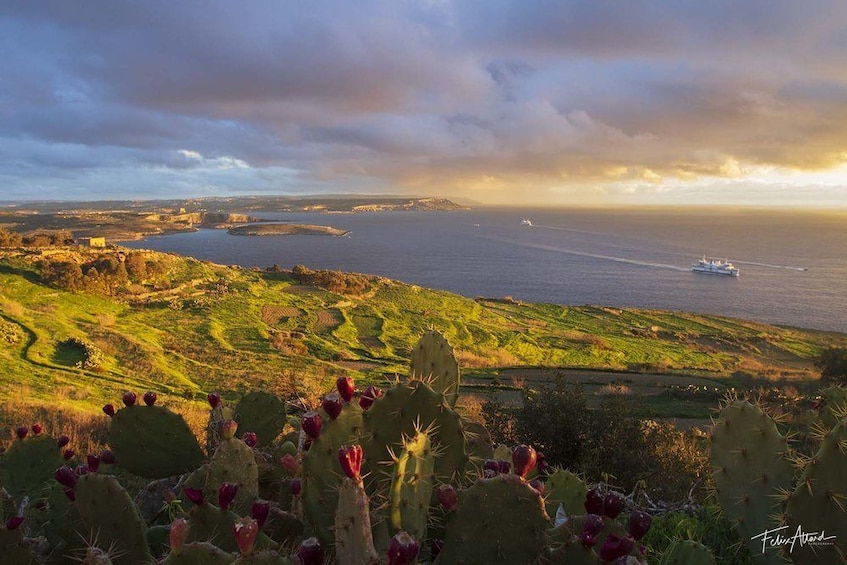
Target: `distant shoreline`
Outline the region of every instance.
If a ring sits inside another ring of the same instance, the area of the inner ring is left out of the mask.
[[[280,235],[311,235],[334,236],[338,237],[343,236],[349,233],[348,231],[328,226],[304,224],[260,224],[258,225],[247,225],[234,227],[227,230],[227,234],[239,236],[257,236],[262,237]]]

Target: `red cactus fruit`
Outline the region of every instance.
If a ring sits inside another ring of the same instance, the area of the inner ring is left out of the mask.
[[[450,512],[456,509],[458,505],[458,494],[453,486],[446,484],[441,484],[437,490],[437,497],[440,504],[444,509],[445,511]]]
[[[380,389],[371,385],[369,385],[361,395],[359,403],[361,408],[364,410],[368,410],[372,405],[375,399],[379,398],[383,395],[383,391]]]
[[[157,399],[157,393],[149,391],[143,395],[143,399],[144,403],[148,406],[153,406]]]
[[[116,462],[116,458],[114,454],[111,450],[105,449],[100,452],[100,461],[105,464],[114,465]]]
[[[6,526],[7,530],[14,530],[18,528],[22,524],[24,520],[24,516],[16,516],[11,518],[6,522]]]
[[[69,449],[64,450],[62,455],[64,460],[67,461],[71,460],[75,455],[75,451],[74,450],[69,448]]]
[[[332,420],[335,420],[341,413],[343,406],[341,398],[337,393],[332,393],[325,396],[322,402],[322,408]]]
[[[64,447],[69,443],[70,439],[67,435],[61,435],[57,440],[57,445],[60,449]]]
[[[593,547],[598,543],[595,536],[585,532],[582,532],[578,537],[579,540],[584,547],[589,548]]]
[[[19,440],[23,440],[28,434],[29,429],[25,426],[18,426],[15,431],[16,435]]]
[[[238,491],[238,487],[237,483],[225,482],[220,485],[218,496],[219,507],[225,512],[228,508],[233,501]]]
[[[356,480],[360,479],[360,475],[363,452],[361,446],[357,445],[351,446],[342,446],[338,452],[338,458],[342,468],[347,477]]]
[[[341,398],[346,402],[350,402],[355,394],[354,380],[348,376],[342,376],[337,379],[336,383],[336,387]]]
[[[63,491],[65,495],[70,501],[74,502],[75,500],[75,492],[73,488],[67,487],[63,487]]]
[[[297,551],[297,555],[302,565],[323,565],[324,561],[324,552],[317,537],[312,537],[303,541]]]
[[[192,503],[196,505],[200,505],[204,503],[204,497],[202,489],[188,488],[184,488],[183,491],[186,496]]]
[[[605,562],[613,561],[619,558],[627,555],[632,551],[635,546],[635,541],[630,535],[624,538],[620,538],[613,534],[609,534],[599,552],[600,559]]]
[[[293,478],[290,482],[290,486],[291,494],[295,497],[300,495],[302,490],[302,484],[301,479],[297,478]]]
[[[90,472],[96,472],[99,468],[100,463],[100,459],[99,455],[93,454],[87,454],[87,467]]]
[[[257,435],[253,432],[245,432],[242,437],[242,439],[247,446],[251,448],[255,447],[257,443]]]
[[[603,531],[604,527],[604,523],[602,517],[596,514],[587,514],[586,513],[582,531],[583,532],[595,537]]]
[[[252,553],[254,542],[259,530],[259,526],[257,521],[251,517],[244,517],[236,520],[233,528],[239,550],[242,555],[246,556]]]
[[[220,436],[224,439],[230,439],[234,438],[238,425],[234,420],[225,420],[219,423]]]
[[[636,510],[629,516],[628,529],[629,532],[635,540],[640,540],[649,530],[651,525],[652,519],[650,515],[640,510]]]
[[[42,433],[43,429],[42,425],[39,423],[35,423],[31,426],[31,430],[33,434],[34,435],[38,435]]]
[[[257,521],[259,529],[263,527],[269,515],[270,508],[270,504],[268,501],[258,500],[251,504],[251,516]]]
[[[512,460],[514,468],[516,474],[523,478],[525,478],[527,474],[535,468],[537,461],[537,455],[535,450],[531,446],[519,445],[512,450]]]
[[[172,521],[169,536],[169,543],[172,553],[176,555],[180,555],[183,544],[189,533],[189,522],[183,518],[177,518]]]
[[[74,472],[70,467],[66,466],[62,466],[56,470],[54,477],[57,482],[62,485],[69,488],[73,488],[77,482],[77,478]]]
[[[220,394],[216,392],[212,392],[207,395],[207,400],[212,409],[216,408],[220,404],[221,400]]]
[[[105,414],[110,417],[114,416],[116,412],[114,406],[115,405],[109,404],[105,404],[102,409]]]
[[[320,435],[323,423],[321,416],[317,412],[311,411],[304,414],[301,425],[303,430],[310,438],[317,439]]]
[[[136,404],[137,396],[134,392],[129,391],[122,394],[122,400],[125,406],[128,407],[134,406]]]
[[[416,562],[416,558],[419,552],[419,545],[417,541],[405,531],[400,531],[390,541],[387,553],[388,561],[388,565],[411,565]]]
[[[603,513],[610,518],[614,519],[623,511],[626,505],[626,502],[623,496],[619,493],[612,491],[604,497],[604,508]]]
[[[587,491],[584,506],[587,513],[601,515],[603,514],[604,500],[603,494],[598,486]]]

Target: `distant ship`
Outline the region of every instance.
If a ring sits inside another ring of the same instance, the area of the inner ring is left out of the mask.
[[[532,227],[533,224],[532,223],[530,219],[526,218],[524,218],[521,222],[521,226],[528,227]]]
[[[739,276],[740,271],[731,262],[716,260],[707,260],[704,254],[703,258],[693,265],[691,269],[694,272],[708,274],[724,275],[736,277]]]

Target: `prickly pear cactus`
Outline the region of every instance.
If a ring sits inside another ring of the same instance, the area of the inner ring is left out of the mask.
[[[560,505],[568,517],[585,513],[584,504],[586,496],[587,487],[579,477],[567,470],[561,469],[548,476],[544,486],[544,490],[547,513],[551,516],[555,516]]]
[[[207,500],[217,501],[218,492],[222,484],[226,482],[238,484],[238,490],[232,506],[235,510],[244,512],[248,511],[254,499],[258,498],[258,468],[253,450],[241,440],[234,438],[221,441],[215,454],[207,466],[208,472],[204,489],[204,494]]]
[[[793,466],[787,458],[788,447],[785,439],[779,432],[774,421],[757,407],[746,401],[734,401],[725,405],[720,414],[720,418],[713,428],[711,440],[711,463],[717,497],[726,516],[735,522],[740,537],[755,555],[762,555],[761,544],[754,536],[777,525],[773,517],[779,513],[779,497],[781,492],[791,488],[794,476]],[[774,551],[761,557],[769,562],[779,562],[780,558]]]
[[[189,513],[189,529],[186,542],[201,542],[206,541],[210,542],[222,550],[229,552],[235,552],[239,550],[234,532],[235,521],[240,517],[230,510],[225,511],[214,505],[206,502],[192,508]],[[260,532],[256,538],[255,543],[256,550],[265,549],[276,549],[277,544],[264,534]]]
[[[234,419],[238,422],[238,433],[253,432],[257,437],[257,447],[264,447],[270,444],[282,431],[287,422],[286,406],[279,398],[270,393],[258,391],[249,393],[240,400],[235,409]]]
[[[5,565],[30,565],[36,563],[30,547],[23,537],[23,533],[21,528],[11,530],[7,529],[4,525],[0,525],[0,561]]]
[[[665,551],[659,563],[661,565],[714,565],[715,561],[714,557],[710,550],[700,543],[692,540],[686,540],[684,541],[676,541]]]
[[[458,395],[460,380],[459,368],[451,346],[441,334],[435,331],[428,331],[420,339],[412,352],[411,363],[411,378],[428,381],[433,389],[444,394],[447,402],[451,408],[455,406]]]
[[[135,474],[146,478],[157,479],[178,475],[195,469],[203,463],[204,455],[194,435],[183,418],[165,407],[159,406],[133,405],[119,410],[112,418],[108,436],[111,447],[117,459],[122,467]]]
[[[39,435],[14,442],[4,454],[0,455],[0,483],[13,498],[18,498],[24,495],[32,495],[42,489],[51,480],[56,469],[64,463],[55,439],[45,435]]]
[[[90,473],[79,478],[74,489],[75,493],[75,506],[80,515],[88,533],[88,539],[95,540],[100,548],[111,548],[112,560],[116,565],[148,564],[153,560],[148,548],[146,538],[146,526],[130,497],[114,477],[95,473]]]
[[[338,504],[335,517],[334,529],[336,558],[339,565],[364,565],[380,562],[374,544],[369,509],[369,502],[361,479],[353,479],[345,477],[342,481],[338,491]]]
[[[392,534],[401,531],[405,531],[417,540],[426,539],[427,518],[432,496],[434,476],[435,458],[427,433],[421,432],[414,437],[405,441],[403,450],[398,457],[394,465],[394,472],[389,493],[389,518]]]
[[[319,437],[313,441],[309,450],[304,454],[303,468],[302,500],[305,517],[324,546],[329,547],[334,542],[333,529],[335,522],[335,514],[338,503],[338,490],[343,474],[338,458],[338,450],[345,445],[357,444],[363,432],[362,410],[356,403],[345,403],[341,413],[334,421],[323,412],[323,426]],[[365,458],[370,457],[366,450]]]
[[[429,438],[438,455],[435,465],[435,477],[442,482],[453,482],[454,478],[463,474],[469,459],[466,450],[466,443],[460,417],[444,401],[443,396],[421,381],[412,381],[393,386],[362,415],[366,433],[362,444],[367,457],[368,468],[377,481],[390,482],[393,462],[390,452],[397,452],[402,449],[404,437],[413,437],[418,430],[430,428]]]
[[[843,418],[826,437],[816,455],[807,465],[788,501],[787,509],[788,527],[783,533],[785,538],[792,536],[800,530],[804,532],[825,532],[825,536],[832,539],[821,541],[822,545],[795,545],[789,557],[799,563],[847,563],[847,418]]]
[[[832,386],[821,391],[822,401],[820,416],[822,423],[828,428],[833,428],[847,413],[847,388],[839,386]]]
[[[207,542],[190,542],[183,545],[179,553],[171,552],[161,563],[161,565],[229,565],[236,559],[231,553],[226,552],[212,544]]]
[[[477,564],[501,564],[534,563],[544,549],[549,521],[541,495],[516,475],[500,475],[494,478],[479,480],[472,486],[460,492],[458,508],[451,514],[444,541],[444,546],[435,563],[444,565],[454,563]]]
[[[222,439],[221,430],[221,424],[225,421],[234,419],[234,410],[219,400],[217,405],[211,408],[208,421],[206,428],[206,452],[209,457],[213,455]]]
[[[493,448],[491,436],[485,426],[480,423],[463,418],[462,423],[467,443],[467,450],[469,458],[474,465],[481,465],[484,461],[493,457]]]

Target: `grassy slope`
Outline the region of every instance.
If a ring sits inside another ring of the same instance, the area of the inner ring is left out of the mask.
[[[382,279],[365,298],[345,296],[297,284],[284,273],[262,273],[171,257],[170,277],[183,291],[153,293],[149,305],[133,306],[119,300],[83,293],[70,293],[42,285],[34,265],[22,259],[0,258],[0,315],[24,329],[27,338],[14,345],[0,344],[0,402],[20,396],[57,403],[69,402],[92,410],[129,388],[179,394],[185,391],[273,389],[293,374],[300,380],[347,371],[361,378],[380,379],[387,374],[405,373],[409,349],[421,333],[432,326],[445,334],[463,361],[482,367],[473,374],[494,377],[497,366],[512,365],[623,369],[641,368],[723,378],[740,369],[762,374],[812,377],[811,359],[827,344],[847,345],[847,336],[793,329],[694,314],[474,300]],[[84,371],[73,366],[73,354],[58,347],[59,342],[71,336],[87,337],[105,352],[108,362],[101,372]],[[294,346],[282,353],[270,345],[275,334]],[[271,312],[293,313],[292,307],[300,310],[300,316],[264,315]],[[215,292],[201,289],[212,282],[227,290]],[[643,334],[637,329],[658,326],[658,331]]]

